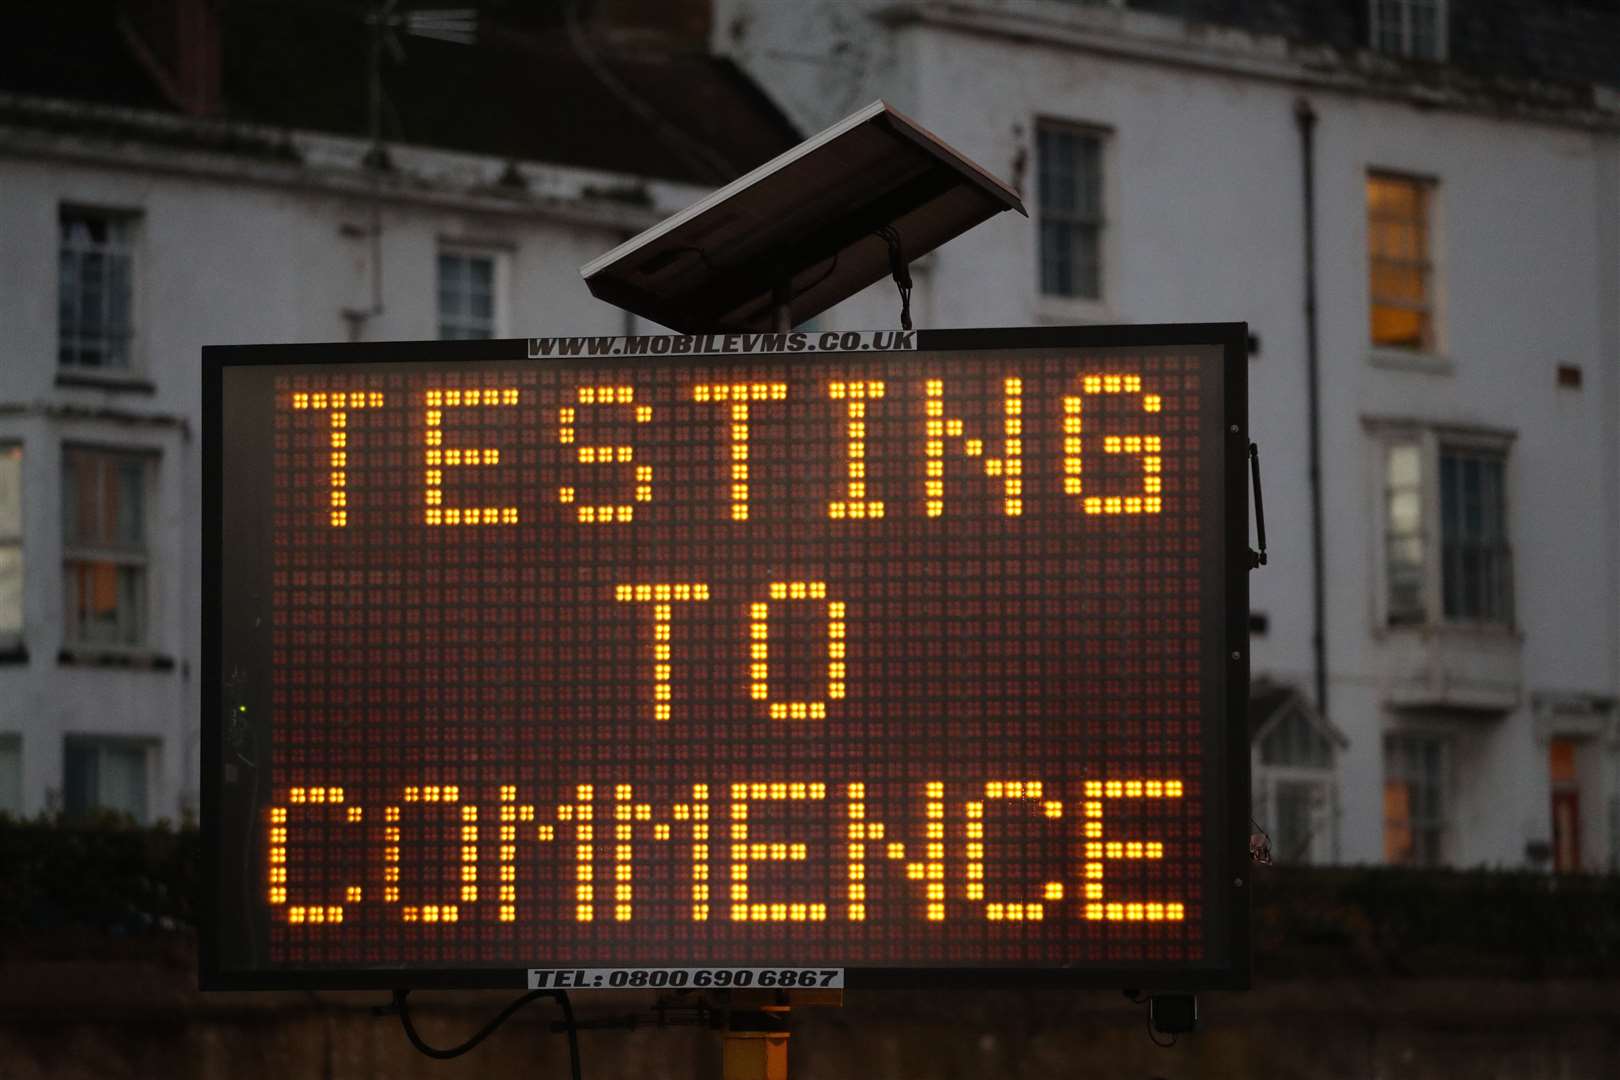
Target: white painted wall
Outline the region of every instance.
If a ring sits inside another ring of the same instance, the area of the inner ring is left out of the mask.
[[[268,164],[135,143],[118,146],[24,129],[0,133],[0,443],[20,442],[24,449],[25,663],[0,663],[0,731],[22,734],[24,813],[60,806],[64,735],[109,734],[153,739],[149,817],[177,819],[196,808],[199,770],[200,454],[200,348],[207,344],[340,341],[350,332],[341,310],[370,304],[369,238],[344,234],[344,226],[367,226],[372,204],[358,163],[361,145],[325,137],[299,137],[306,165]],[[394,156],[403,176],[382,197],[384,311],[364,328],[369,340],[436,337],[436,253],[441,242],[481,244],[505,253],[508,271],[504,329],[513,336],[623,333],[626,314],[590,298],[577,267],[705,193],[697,189],[578,170],[525,165],[531,196],[494,199],[476,194],[506,163],[400,147]],[[60,663],[63,617],[61,471],[64,445],[81,444],[154,451],[158,461],[149,495],[149,653],[173,662],[166,667]],[[140,213],[135,252],[137,373],[153,386],[148,393],[57,384],[57,210],[63,202]],[[589,198],[584,190],[643,185],[655,204],[650,210]]]
[[[1058,302],[1038,296],[1034,223],[1005,213],[919,263],[913,314],[924,327],[1243,319],[1262,339],[1251,365],[1251,419],[1264,456],[1272,561],[1252,579],[1254,608],[1270,616],[1270,632],[1255,642],[1255,670],[1311,688],[1300,160],[1294,101],[1304,94],[1319,115],[1316,167],[1331,719],[1350,737],[1340,760],[1339,858],[1370,862],[1382,858],[1381,738],[1419,674],[1485,672],[1512,688],[1504,711],[1440,717],[1456,738],[1454,863],[1519,865],[1527,841],[1549,837],[1546,738],[1574,723],[1532,705],[1532,695],[1613,702],[1620,688],[1620,140],[1614,130],[1490,116],[1457,102],[1426,108],[1308,70],[1287,45],[1115,9],[1035,0],[896,6],[873,0],[716,0],[715,37],[810,132],[880,95],[1021,190],[1034,208],[1034,121],[1045,116],[1108,128],[1104,301]],[[60,784],[63,734],[102,731],[161,739],[152,816],[176,816],[195,799],[197,690],[198,348],[212,342],[343,340],[349,330],[339,310],[369,303],[369,242],[341,231],[370,221],[368,189],[345,140],[300,135],[304,167],[7,131],[0,143],[0,439],[25,445],[26,665],[0,665],[0,730],[23,732],[25,809],[36,812]],[[589,200],[583,190],[637,181],[528,165],[529,199],[480,196],[505,163],[407,148],[395,156],[413,182],[388,191],[383,204],[385,311],[364,329],[370,340],[434,336],[434,254],[440,242],[487,244],[509,253],[507,330],[514,335],[621,332],[624,315],[587,297],[576,267],[703,192],[653,183],[651,213]],[[1378,623],[1378,462],[1367,421],[1403,419],[1511,432],[1510,495],[1520,632],[1513,638],[1383,632]],[[153,496],[154,647],[177,662],[170,671],[61,666],[60,448],[72,440],[149,448],[161,455]],[[138,338],[154,393],[109,392],[55,384],[56,212],[62,201],[140,210]],[[1438,179],[1436,242],[1443,374],[1373,364],[1367,341],[1363,179],[1369,166],[1425,173]],[[1604,800],[1620,795],[1620,737],[1612,709],[1587,723],[1588,852],[1615,851]],[[882,282],[816,320],[821,327],[887,328],[897,320],[894,286]],[[1556,363],[1582,366],[1582,390],[1554,386]]]
[[[1453,864],[1522,865],[1526,842],[1551,838],[1546,740],[1559,722],[1536,723],[1530,695],[1554,692],[1609,703],[1606,733],[1595,736],[1587,815],[1589,855],[1614,851],[1604,803],[1620,794],[1620,733],[1612,707],[1620,681],[1620,113],[1541,121],[1490,115],[1464,100],[1418,108],[1398,85],[1371,86],[1309,69],[1287,44],[1115,9],[1026,0],[941,5],[723,0],[717,7],[715,46],[738,60],[807,131],[837,119],[834,102],[881,96],[1020,190],[1035,210],[1033,123],[1042,116],[1107,128],[1103,302],[1061,302],[1038,295],[1035,222],[1003,214],[931,255],[914,306],[922,327],[1020,325],[1050,322],[1247,320],[1262,345],[1251,365],[1251,424],[1264,461],[1271,563],[1252,577],[1253,608],[1270,616],[1270,632],[1255,642],[1255,670],[1312,689],[1301,149],[1293,109],[1304,96],[1316,114],[1317,252],[1330,715],[1351,741],[1340,760],[1340,859],[1353,862],[1382,860],[1382,733],[1400,724],[1436,723],[1455,739]],[[1513,635],[1383,630],[1379,613],[1380,463],[1367,423],[1399,419],[1510,433],[1508,472],[1518,625]],[[1439,299],[1440,371],[1380,365],[1368,345],[1364,176],[1371,167],[1425,175],[1438,180],[1433,231]],[[1450,709],[1424,720],[1392,708],[1424,680],[1446,679],[1453,702],[1498,682],[1503,706],[1492,711]],[[819,319],[820,325],[889,326],[894,318],[893,286],[878,285]],[[1577,391],[1556,386],[1557,364],[1579,364],[1586,384]],[[833,72],[844,70],[861,81],[832,94]]]

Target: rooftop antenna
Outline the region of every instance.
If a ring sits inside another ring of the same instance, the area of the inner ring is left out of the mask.
[[[385,50],[394,63],[401,64],[407,59],[400,35],[427,38],[460,45],[473,45],[477,38],[477,10],[470,8],[439,8],[398,11],[399,0],[377,0],[365,17],[368,33],[367,63],[368,67],[368,145],[363,164],[369,169],[370,220],[364,231],[370,241],[371,304],[366,309],[346,308],[341,312],[350,325],[350,340],[360,340],[368,320],[383,313],[381,188],[383,172],[390,166],[382,135],[383,92],[382,81],[382,56]]]

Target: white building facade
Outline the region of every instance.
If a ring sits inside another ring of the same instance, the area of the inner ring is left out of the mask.
[[[1268,686],[1264,715],[1253,716],[1256,811],[1289,861],[1620,870],[1620,852],[1620,242],[1620,65],[1606,85],[1489,78],[1451,60],[1467,51],[1460,4],[1332,4],[1368,17],[1356,48],[1102,4],[1033,0],[955,0],[945,3],[726,0],[716,5],[714,44],[754,75],[806,131],[880,96],[1021,190],[1032,220],[996,219],[919,262],[913,311],[921,327],[1246,320],[1256,339],[1250,374],[1251,428],[1262,454],[1271,560],[1252,576],[1255,676]],[[824,326],[887,327],[897,317],[893,286],[872,289],[819,320]],[[1316,352],[1321,556],[1313,560],[1310,355]],[[1314,201],[1314,249],[1307,254],[1306,162]]]
[[[706,192],[707,188],[584,169],[393,145],[387,173],[366,167],[367,140],[11,95],[0,109],[27,122],[0,125],[0,324],[7,328],[0,350],[0,810],[14,814],[120,812],[144,821],[183,820],[197,811],[199,778],[200,444],[200,349],[208,344],[625,333],[641,329],[623,312],[590,298],[577,267]]]
[[[1485,78],[1464,70],[1455,4],[1368,2],[1358,48],[1137,10],[1175,4],[1079,4],[1060,1],[714,0],[711,37],[808,133],[880,95],[1022,191],[1031,220],[1002,215],[915,264],[914,319],[925,327],[1244,319],[1255,333],[1250,423],[1263,455],[1272,560],[1253,576],[1255,810],[1285,860],[1620,869],[1620,109],[1615,86]],[[182,818],[196,808],[199,740],[199,350],[204,344],[619,333],[639,327],[585,292],[576,268],[709,190],[618,173],[394,144],[388,171],[366,167],[366,139],[0,94],[0,725],[0,812],[121,810],[143,819]],[[894,287],[883,283],[815,320],[821,327],[886,328],[897,319]],[[1315,217],[1307,254],[1306,163]],[[1319,481],[1311,482],[1313,398]]]

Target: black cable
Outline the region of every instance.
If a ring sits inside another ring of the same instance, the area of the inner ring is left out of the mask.
[[[569,1047],[571,1080],[581,1080],[581,1062],[578,1041],[578,1030],[568,994],[564,991],[554,991],[567,1026],[566,1034]]]
[[[694,245],[680,245],[671,248],[671,252],[688,252],[695,253],[709,271],[717,273],[726,268],[717,265],[711,261],[705,249]]]
[[[1147,1031],[1151,1042],[1156,1046],[1162,1048],[1169,1048],[1175,1046],[1177,1040],[1174,1034],[1169,1035],[1168,1041],[1162,1042],[1157,1038],[1152,1020],[1151,1008],[1147,1015]]]
[[[807,285],[802,287],[797,291],[796,295],[801,295],[818,286],[830,278],[837,268],[839,260],[840,253],[835,252],[828,270],[819,278],[815,281]]]
[[[1147,1029],[1150,1041],[1160,1048],[1168,1048],[1176,1045],[1176,1035],[1170,1034],[1168,1042],[1162,1042],[1157,1038],[1152,1017],[1152,996],[1136,989],[1124,989],[1124,995],[1131,1003],[1147,1007],[1145,1014]]]
[[[897,229],[890,225],[885,225],[877,230],[877,235],[887,242],[889,253],[891,274],[898,288],[901,300],[900,322],[902,331],[911,331],[913,327],[910,311],[910,302],[913,284],[908,265],[904,257],[901,238]]]
[[[417,1032],[410,1018],[407,1001],[409,990],[400,989],[393,992],[392,1010],[399,1014],[404,1032],[414,1048],[425,1055],[438,1060],[447,1060],[463,1055],[477,1046],[514,1014],[528,1004],[543,997],[551,997],[557,1000],[564,1016],[569,1047],[571,1080],[581,1080],[581,1067],[576,1025],[571,1003],[565,991],[545,989],[531,991],[512,1002],[481,1029],[461,1044],[448,1048],[438,1048],[426,1043]]]

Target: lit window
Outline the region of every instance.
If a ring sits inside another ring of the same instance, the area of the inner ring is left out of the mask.
[[[21,769],[21,737],[17,734],[0,734],[0,815],[20,816],[22,812]]]
[[[1548,758],[1551,802],[1552,850],[1554,872],[1560,873],[1577,873],[1583,869],[1584,857],[1582,838],[1582,787],[1578,760],[1583,756],[1581,743],[1571,738],[1554,737],[1550,740]]]
[[[126,815],[138,822],[145,822],[149,815],[148,796],[149,760],[154,749],[152,741],[123,738],[98,738],[69,736],[64,742],[63,807],[67,815],[79,818],[99,811]]]
[[[20,645],[23,625],[23,551],[21,487],[23,454],[21,446],[0,444],[0,652],[10,651]]]
[[[1044,124],[1037,129],[1040,283],[1042,294],[1093,299],[1101,298],[1101,235],[1104,222],[1102,208],[1102,140],[1099,134]]]
[[[1424,586],[1425,569],[1423,527],[1422,449],[1420,443],[1403,441],[1390,444],[1386,453],[1384,494],[1387,601],[1387,621],[1392,625],[1421,623],[1425,620]]]
[[[65,636],[69,644],[133,646],[144,644],[148,561],[146,507],[151,457],[141,454],[74,448],[65,451],[63,475]]]
[[[1382,173],[1369,173],[1366,183],[1371,342],[1376,346],[1434,352],[1432,297],[1432,271],[1428,225],[1432,184],[1425,180]]]
[[[133,287],[133,259],[131,243],[135,220],[132,215],[63,208],[59,216],[58,358],[62,368],[128,370],[131,366]]]
[[[1403,734],[1385,737],[1384,830],[1385,861],[1391,865],[1436,866],[1444,862],[1448,814],[1447,810],[1449,745],[1443,737]]]
[[[448,251],[438,254],[438,283],[439,339],[485,339],[495,337],[497,331],[496,308],[497,269],[495,255]]]
[[[1443,608],[1447,620],[1506,624],[1512,621],[1511,553],[1506,534],[1503,454],[1470,448],[1443,446],[1440,452],[1440,470]]]
[[[1446,53],[1446,0],[1370,0],[1370,40],[1376,50],[1391,55],[1423,60],[1444,60]]]
[[[1384,446],[1383,530],[1385,624],[1395,626],[1443,622],[1511,626],[1514,618],[1512,551],[1508,538],[1505,439],[1495,438],[1444,440],[1437,433],[1417,431],[1391,439]]]

